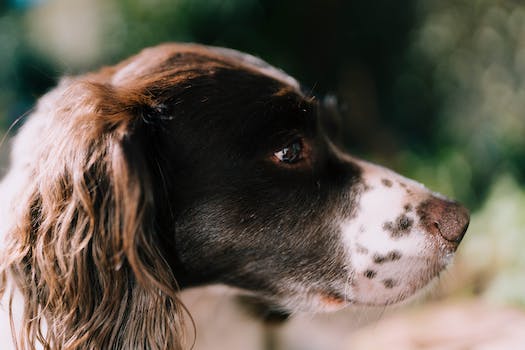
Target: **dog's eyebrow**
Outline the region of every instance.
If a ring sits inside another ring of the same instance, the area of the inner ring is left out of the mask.
[[[270,102],[270,109],[266,116],[265,124],[272,124],[279,127],[280,131],[289,130],[309,129],[315,126],[316,116],[316,106],[295,93],[287,93],[289,94],[274,98],[272,102]]]
[[[281,143],[289,142],[291,138],[299,136],[311,136],[315,133],[316,123],[316,117],[312,110],[311,106],[301,106],[297,97],[291,102],[284,101],[282,96],[277,98],[276,102],[274,97],[269,101],[267,101],[266,108],[260,109],[244,121],[241,133],[243,139],[250,139],[256,141],[257,147],[259,151],[268,151],[267,147],[273,147],[282,146]]]

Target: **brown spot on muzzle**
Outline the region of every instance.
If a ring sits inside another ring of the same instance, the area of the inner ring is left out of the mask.
[[[368,254],[369,250],[365,247],[359,244],[356,244],[356,252],[360,254],[366,254],[364,255]]]
[[[383,281],[383,283],[385,287],[385,288],[390,289],[392,289],[395,285],[396,287],[396,282],[392,279],[387,279]]]
[[[384,223],[383,228],[384,230],[389,231],[392,238],[398,238],[409,234],[411,228],[413,224],[413,220],[404,214],[402,214],[397,218],[396,218],[395,222],[389,221]]]
[[[421,203],[417,208],[417,213],[420,218],[420,222],[426,231],[433,234],[438,234],[447,241],[453,243],[456,247],[462,239],[469,225],[469,211],[457,202],[439,198],[432,196],[431,198]]]
[[[384,186],[388,187],[392,187],[393,183],[391,180],[385,178],[384,177],[381,181]]]
[[[373,270],[367,270],[364,272],[364,276],[369,279],[373,279],[377,274],[377,272]]]
[[[399,260],[402,256],[402,254],[398,251],[395,250],[390,252],[385,255],[378,254],[374,254],[373,259],[374,263],[378,264],[382,264],[386,262],[390,262]]]

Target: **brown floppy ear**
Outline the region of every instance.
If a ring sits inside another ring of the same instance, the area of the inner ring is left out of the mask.
[[[150,171],[144,151],[146,141],[148,124],[141,115],[142,108],[153,104],[152,98],[137,91],[118,90],[108,84],[84,81],[72,81],[59,93],[55,91],[45,98],[25,128],[38,128],[41,136],[35,150],[28,182],[19,196],[17,217],[9,229],[9,243],[2,275],[12,274],[25,299],[24,328],[18,339],[19,347],[33,349],[39,341],[48,349],[151,349],[182,348],[183,308],[176,295],[176,282],[160,251],[154,219],[156,201]],[[25,143],[23,131],[15,142]]]

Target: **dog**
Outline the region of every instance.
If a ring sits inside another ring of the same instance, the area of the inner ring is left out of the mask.
[[[298,81],[259,58],[230,49],[189,44],[170,43],[147,49],[117,65],[77,77],[64,78],[57,87],[42,97],[14,140],[10,166],[0,186],[2,251],[1,268],[4,308],[9,309],[13,298],[23,299],[23,313],[18,319],[11,314],[13,341],[19,349],[181,349],[188,347],[182,326],[185,309],[178,296],[179,289],[217,283],[232,286],[284,312],[337,310],[351,304],[384,306],[406,299],[434,279],[448,266],[469,224],[469,213],[463,206],[387,169],[346,154],[325,132],[319,100],[303,92]]]

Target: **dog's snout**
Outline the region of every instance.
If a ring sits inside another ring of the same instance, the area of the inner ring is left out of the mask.
[[[418,209],[418,216],[419,214],[421,224],[425,227],[428,232],[438,234],[446,240],[457,245],[462,239],[468,227],[470,219],[469,210],[457,202],[432,196],[432,197],[421,204]]]

